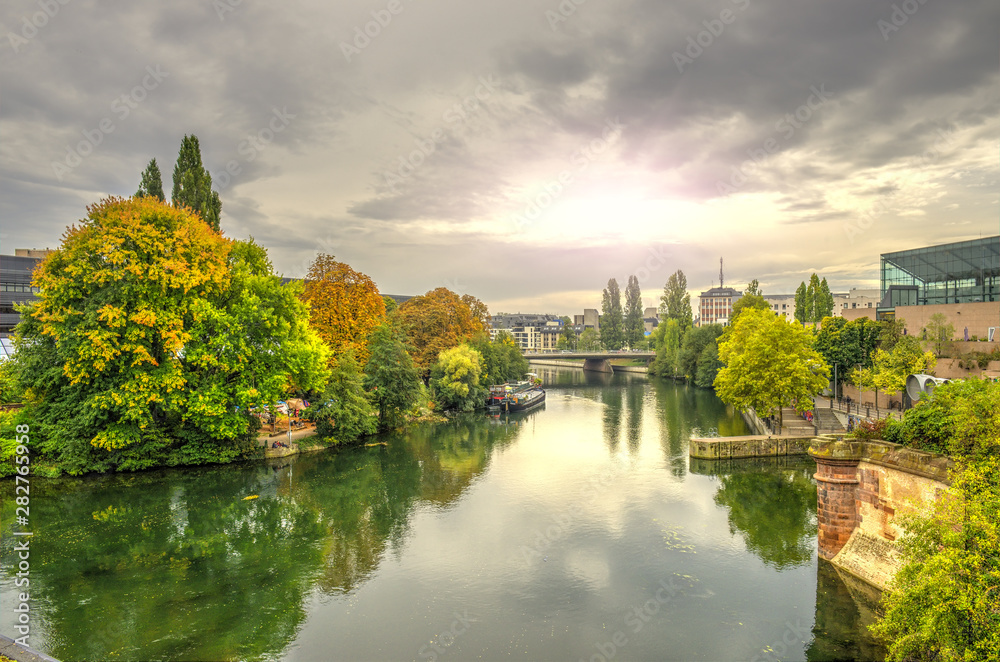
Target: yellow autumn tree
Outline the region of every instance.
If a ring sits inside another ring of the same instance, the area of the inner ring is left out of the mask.
[[[397,315],[414,349],[412,353],[415,364],[426,375],[437,361],[441,352],[453,348],[470,339],[478,332],[486,331],[485,321],[488,317],[485,304],[470,295],[459,296],[446,288],[438,288],[423,295],[411,298],[400,306]]]
[[[336,261],[333,255],[320,254],[313,262],[306,277],[303,298],[310,306],[310,323],[332,351],[333,360],[352,349],[359,364],[363,365],[369,358],[368,339],[372,332],[386,317],[385,303],[376,286],[370,277],[353,269],[345,263]]]
[[[110,198],[88,208],[87,217],[66,231],[61,247],[45,259],[33,273],[33,284],[41,289],[39,299],[24,309],[16,337],[18,373],[40,433],[33,436],[38,454],[70,474],[98,471],[147,469],[153,466],[225,462],[259,453],[251,409],[275,402],[291,387],[306,390],[324,385],[328,351],[309,326],[307,308],[298,298],[299,284],[282,285],[263,249],[250,241],[233,241],[222,236],[189,209],[172,207],[152,197],[126,199]]]

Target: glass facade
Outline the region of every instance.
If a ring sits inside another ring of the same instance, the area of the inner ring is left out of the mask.
[[[881,285],[882,307],[890,308],[900,305],[919,305],[992,301],[1000,301],[1000,236],[882,254],[881,259]]]

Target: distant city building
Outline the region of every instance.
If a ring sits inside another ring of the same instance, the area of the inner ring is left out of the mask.
[[[777,316],[782,317],[787,320],[794,320],[794,294],[764,294],[763,297],[768,304],[772,312]]]
[[[643,314],[644,319],[653,318],[657,318],[658,320],[659,315],[658,308],[656,307],[646,307]]]
[[[878,289],[866,289],[852,288],[848,293],[832,293],[834,304],[832,312],[832,316],[842,316],[846,310],[862,308],[875,308],[879,300]],[[794,315],[795,309],[795,294],[763,294],[764,299],[774,314],[790,321],[795,319]]]
[[[32,271],[53,250],[23,249],[16,249],[14,256],[0,255],[0,338],[9,338],[20,319],[20,314],[15,310],[14,305],[37,300],[39,290],[31,285]]]
[[[400,295],[388,294],[380,293],[382,297],[386,297],[393,300],[397,305],[401,305],[410,299],[414,298],[413,295]]]
[[[711,324],[720,324],[727,327],[731,316],[733,303],[743,295],[733,288],[724,286],[723,261],[720,257],[719,286],[700,293],[698,309],[695,315],[695,325],[699,326]]]
[[[724,326],[728,325],[733,303],[743,295],[733,288],[720,286],[712,288],[700,294],[698,310],[699,326],[711,324],[720,324]]]
[[[558,337],[562,330],[562,319],[556,315],[542,314],[518,314],[499,313],[491,317],[489,331],[491,340],[495,340],[498,334],[503,331],[509,332],[523,352],[555,351]]]

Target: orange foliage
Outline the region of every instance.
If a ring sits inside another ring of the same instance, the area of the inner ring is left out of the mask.
[[[353,270],[348,264],[336,261],[332,255],[320,254],[312,264],[306,277],[303,298],[310,306],[310,323],[323,340],[332,349],[331,362],[349,350],[353,350],[358,363],[363,366],[369,357],[368,338],[374,328],[385,319],[385,304],[375,284],[369,276]]]
[[[428,372],[438,359],[439,352],[458,346],[479,332],[485,331],[488,312],[482,302],[468,294],[462,297],[445,288],[438,288],[423,295],[412,298],[403,303],[398,310],[397,315],[415,349],[412,353],[415,364],[421,371]]]

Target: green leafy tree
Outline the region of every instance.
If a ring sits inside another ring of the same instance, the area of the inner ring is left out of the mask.
[[[20,403],[23,398],[23,391],[20,385],[20,376],[18,373],[19,364],[15,361],[9,360],[0,360],[0,404]]]
[[[831,367],[836,366],[836,376],[839,383],[851,380],[852,373],[855,369],[872,367],[872,354],[879,348],[882,335],[882,323],[865,318],[849,321],[841,317],[827,317],[822,320],[821,326],[816,335],[815,348],[823,355],[824,359]]]
[[[723,327],[718,324],[707,324],[700,327],[693,327],[684,334],[677,360],[679,375],[693,380],[696,375],[699,357],[707,346],[715,344],[717,339],[723,334]]]
[[[259,425],[248,410],[273,403],[290,388],[305,390],[321,387],[326,378],[326,349],[309,327],[307,308],[298,300],[299,284],[281,285],[263,249],[251,242],[232,242],[213,232],[198,216],[147,198],[108,199],[89,208],[87,218],[67,231],[62,246],[37,268],[34,283],[41,288],[40,300],[25,310],[17,341],[19,368],[39,425],[42,452],[62,471],[77,474],[89,471],[134,470],[155,466],[230,461],[256,452],[255,433]]]
[[[476,350],[464,344],[442,352],[437,363],[432,370],[431,380],[432,392],[442,409],[455,409],[466,412],[482,407],[485,403],[486,391],[479,380],[482,374],[481,355]]]
[[[748,285],[743,295],[734,302],[732,306],[732,311],[730,315],[730,324],[734,324],[740,313],[746,309],[770,310],[770,306],[760,291],[758,282],[755,278]]]
[[[218,192],[212,190],[212,177],[203,165],[198,137],[185,135],[182,141],[177,162],[174,169],[172,194],[171,199],[174,206],[188,206],[201,216],[214,230],[219,231],[222,205]]]
[[[578,351],[583,352],[593,352],[601,350],[601,338],[597,331],[591,328],[588,328],[583,330],[579,338],[578,345]]]
[[[880,328],[880,332],[878,336],[878,347],[886,351],[892,351],[896,343],[905,336],[906,323],[904,319],[896,317],[890,320],[883,320],[878,322]],[[858,318],[857,323],[867,318]]]
[[[834,303],[834,299],[825,276],[821,281],[815,307],[815,314],[816,322],[820,322],[825,317],[833,316]]]
[[[941,385],[934,389],[931,395],[920,399],[913,408],[906,412],[903,422],[904,428],[901,443],[927,451],[978,460],[995,455],[1000,457],[1000,385],[987,379],[969,378]]]
[[[484,332],[477,333],[469,342],[469,346],[479,353],[482,372],[480,381],[483,385],[500,384],[520,380],[529,369],[527,361],[513,337],[509,332],[504,330],[497,333],[495,340],[491,341],[488,335]]]
[[[883,603],[884,618],[873,626],[873,632],[888,643],[890,661],[935,660],[948,661],[997,660],[1000,649],[1000,607],[996,598],[1000,590],[1000,477],[1000,459],[990,459],[967,466],[958,472],[948,493],[938,500],[929,516],[902,516],[900,520],[907,532],[900,544],[903,563],[885,595]]]
[[[795,318],[803,324],[818,323],[825,317],[832,316],[834,302],[832,294],[825,278],[821,281],[815,272],[810,277],[808,285],[803,282],[796,292],[795,303]]]
[[[406,411],[413,406],[420,394],[421,381],[414,363],[407,350],[404,334],[392,324],[384,323],[374,329],[368,344],[370,355],[364,369],[365,375],[363,383],[378,411],[379,425],[380,429],[389,429],[397,427],[402,424]]]
[[[680,322],[675,319],[668,319],[660,322],[651,334],[651,338],[656,356],[648,368],[649,374],[665,377],[674,377],[678,375],[678,357],[681,345],[682,330]]]
[[[810,324],[815,324],[818,320],[818,316],[819,306],[822,299],[821,284],[817,274],[813,273],[810,277],[807,287],[806,302],[806,322]]]
[[[316,422],[316,433],[322,437],[333,438],[339,443],[349,443],[358,439],[375,433],[377,426],[376,412],[364,387],[362,371],[354,356],[353,351],[349,350],[332,361],[331,374],[325,390],[305,411],[304,417]]]
[[[932,353],[923,351],[919,342],[913,336],[903,336],[890,353],[878,348],[872,356],[872,367],[855,369],[850,376],[857,387],[893,395],[903,389],[908,375],[932,372],[937,360]]]
[[[577,341],[577,337],[572,324],[564,321],[563,327],[557,340],[557,348],[563,350],[572,350],[576,349]]]
[[[150,196],[157,198],[161,202],[165,201],[161,173],[155,158],[153,158],[142,173],[140,185],[136,195],[137,197]]]
[[[795,293],[794,306],[795,306],[794,315],[795,320],[804,325],[808,322],[812,314],[808,290],[805,282],[801,282]]]
[[[665,285],[659,308],[660,319],[674,319],[678,321],[682,333],[693,325],[690,295],[687,291],[687,280],[683,270],[678,270],[669,277]]]
[[[694,378],[694,382],[697,387],[707,389],[712,388],[718,372],[723,366],[722,362],[718,359],[718,347],[716,341],[712,341],[706,345],[698,357],[697,363],[696,374]]]
[[[951,343],[955,335],[955,327],[951,324],[943,313],[935,313],[929,318],[927,326],[924,329],[924,333],[927,340],[931,342],[936,356],[941,357],[945,350]]]
[[[633,275],[629,277],[625,293],[624,323],[625,345],[633,349],[641,347],[645,340],[645,333],[641,292],[637,278]]]
[[[899,518],[906,532],[900,543],[903,564],[883,598],[884,617],[871,628],[888,646],[890,660],[996,660],[1000,644],[1000,602],[995,598],[1000,592],[1000,445],[1000,385],[987,380],[971,379],[940,386],[905,415],[904,424],[907,441],[920,441],[925,449],[949,452],[957,461],[950,490],[935,502],[930,513],[912,513]]]
[[[606,349],[613,350],[621,349],[625,343],[625,333],[620,289],[616,279],[612,278],[608,282],[607,288],[603,290],[602,305],[602,315],[600,321],[602,343]]]
[[[804,411],[812,406],[812,398],[829,383],[829,369],[822,357],[813,347],[813,336],[800,325],[787,322],[767,311],[745,310],[735,325],[719,341],[719,358],[725,366],[719,371],[714,384],[717,395],[725,402],[741,410],[752,408],[760,415],[781,415],[782,408],[794,406],[798,411]]]

